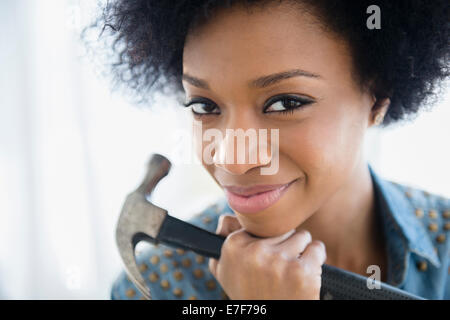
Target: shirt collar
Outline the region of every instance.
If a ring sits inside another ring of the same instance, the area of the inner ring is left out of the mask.
[[[430,238],[421,222],[416,217],[414,213],[415,209],[403,190],[391,182],[383,179],[378,176],[370,165],[368,165],[377,197],[378,205],[384,220],[385,226],[399,235],[406,240],[406,249],[428,260],[436,267],[440,267],[440,262]]]

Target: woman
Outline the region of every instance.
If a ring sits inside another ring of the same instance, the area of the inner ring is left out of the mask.
[[[446,1],[312,1],[175,1],[116,1],[108,4],[102,21],[116,41],[120,61],[114,66],[118,76],[144,98],[146,93],[166,89],[182,98],[204,130],[216,129],[224,133],[226,129],[277,129],[279,134],[278,153],[271,152],[267,161],[239,163],[220,162],[214,154],[230,152],[230,139],[224,139],[213,152],[213,161],[205,161],[202,151],[208,142],[196,134],[198,156],[211,176],[224,190],[227,199],[207,209],[190,221],[227,237],[219,260],[205,258],[182,250],[174,251],[166,247],[156,247],[138,257],[141,271],[152,291],[153,299],[221,299],[318,299],[321,285],[321,266],[325,263],[366,276],[369,266],[379,267],[381,280],[425,298],[449,299],[449,199],[380,179],[365,160],[362,152],[365,133],[370,127],[394,123],[417,113],[435,94],[437,88],[448,75],[449,32],[448,5]],[[112,299],[139,299],[141,295],[123,273],[113,286]],[[276,174],[262,175],[260,169],[270,166],[276,156],[280,166]],[[374,3],[379,10],[367,10]]]

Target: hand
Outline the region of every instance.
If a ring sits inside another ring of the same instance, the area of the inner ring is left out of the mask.
[[[320,241],[312,241],[310,233],[305,230],[297,231],[293,230],[281,236],[268,238],[258,238],[251,235],[244,230],[235,216],[229,215],[222,215],[219,219],[216,233],[227,237],[221,249],[221,256],[219,260],[210,258],[209,263],[209,270],[221,285],[230,299],[252,300],[257,299],[269,299],[273,300],[282,299],[320,299],[320,294],[322,265],[326,259],[325,245]]]

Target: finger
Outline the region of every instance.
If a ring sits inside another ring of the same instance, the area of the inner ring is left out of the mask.
[[[220,216],[216,230],[216,233],[221,235],[226,236],[233,232],[242,228],[238,220],[235,216],[227,214],[225,214]]]
[[[209,271],[210,271],[215,278],[217,278],[217,272],[218,260],[213,258],[210,258],[208,264]]]
[[[326,259],[326,249],[324,244],[322,241],[314,240],[308,245],[301,255],[299,259],[308,264],[310,264],[314,266],[320,266],[325,263]]]
[[[295,258],[299,257],[300,254],[304,252],[308,245],[312,242],[312,238],[310,233],[306,230],[299,230],[282,242],[278,244],[279,250]]]

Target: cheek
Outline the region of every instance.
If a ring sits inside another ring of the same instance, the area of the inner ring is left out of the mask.
[[[341,117],[334,115],[330,117],[311,118],[291,127],[284,127],[280,132],[280,152],[282,157],[292,163],[295,167],[295,174],[304,176],[304,181],[296,186],[291,193],[286,194],[285,198],[264,214],[257,218],[237,215],[245,229],[258,236],[277,236],[297,227],[306,220],[326,202],[349,177],[359,158],[359,152],[364,132],[362,125],[351,125],[356,122],[345,116]]]
[[[292,128],[286,133],[286,137],[282,140],[289,156],[303,172],[306,178],[306,182],[309,187],[317,187],[323,190],[329,188],[335,188],[345,176],[349,175],[359,159],[360,154],[364,137],[364,129],[361,123],[343,114],[337,112],[331,115],[311,118],[297,128]]]

